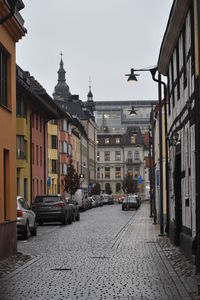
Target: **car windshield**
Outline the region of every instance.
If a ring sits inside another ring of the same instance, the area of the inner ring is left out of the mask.
[[[134,203],[138,201],[137,200],[136,196],[127,196],[129,197],[125,197],[125,200],[124,198],[123,203],[128,203],[126,202],[132,203],[130,202]]]
[[[35,202],[36,203],[44,203],[57,202],[61,200],[59,197],[36,197]]]

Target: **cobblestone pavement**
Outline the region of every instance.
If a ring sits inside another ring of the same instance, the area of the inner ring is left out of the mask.
[[[152,220],[149,216],[149,207],[148,203],[143,203],[138,211],[122,211],[120,205],[105,206],[87,211],[81,214],[81,221],[65,226],[55,226],[53,230],[33,238],[28,241],[19,241],[18,250],[27,261],[20,265],[11,267],[9,273],[2,272],[0,279],[0,300],[17,300],[32,299],[36,300],[64,299],[71,300],[82,299],[87,300],[132,299],[137,300],[144,299],[149,300],[160,299],[164,300],[197,299],[197,285],[199,278],[194,272],[194,268],[191,263],[184,258],[176,247],[170,243],[166,237],[158,237],[159,225],[152,225]]]

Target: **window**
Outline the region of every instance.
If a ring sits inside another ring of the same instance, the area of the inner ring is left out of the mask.
[[[110,169],[111,168],[107,167],[105,169],[105,178],[110,178]]]
[[[97,177],[99,180],[100,176],[100,168],[98,166],[97,171]]]
[[[68,145],[66,141],[62,141],[61,144],[61,153],[63,153],[67,154],[68,152]]]
[[[70,124],[68,126],[68,131],[69,135],[72,135],[72,128]]]
[[[38,114],[36,112],[36,130],[38,130]]]
[[[3,173],[3,178],[4,200],[4,220],[7,220],[7,201],[9,201],[10,195],[9,180],[10,182],[9,167],[9,151],[4,149],[3,158],[3,166],[4,170]]]
[[[110,143],[110,139],[109,138],[105,138],[105,144],[109,144]]]
[[[132,162],[132,160],[133,156],[132,151],[128,151],[127,160],[128,162]]]
[[[116,161],[120,161],[121,159],[121,152],[119,151],[115,151],[115,159]]]
[[[42,132],[42,126],[43,120],[41,114],[40,116],[40,132]]]
[[[183,31],[182,46],[183,50],[182,54],[183,52],[183,68],[184,84],[184,89],[187,85],[187,60],[186,45],[186,24],[184,24]]]
[[[120,192],[121,190],[121,184],[120,183],[116,183],[116,193]]]
[[[115,172],[115,177],[117,178],[121,178],[121,168],[120,167],[116,167]]]
[[[43,194],[43,187],[42,180],[40,180],[40,194]]]
[[[131,135],[130,140],[131,138],[131,144],[135,144],[135,135]]]
[[[42,166],[42,147],[40,145],[40,166]]]
[[[39,158],[38,155],[39,157],[38,149],[38,145],[36,145],[36,164],[38,165]]]
[[[8,61],[8,57],[6,53],[0,48],[0,83],[0,104],[4,106],[8,107],[8,93],[7,89],[8,79],[7,65]]]
[[[135,171],[134,176],[137,177],[139,176],[139,168],[135,168]]]
[[[17,146],[16,144],[17,150],[16,148],[17,154],[17,159],[26,159],[27,155],[27,142],[24,138],[24,136],[18,135],[17,136]]]
[[[99,140],[97,138],[96,143],[97,144],[99,144]]]
[[[179,63],[179,43],[176,48],[176,60],[177,76],[177,98],[179,101],[180,97],[180,77],[179,68],[180,70]]]
[[[67,132],[67,120],[66,119],[62,119],[61,122],[61,130]]]
[[[134,155],[134,159],[137,160],[139,160],[139,152],[137,151],[135,151]]]
[[[24,117],[25,119],[26,115],[26,106],[23,100],[22,99],[18,99],[17,97],[16,106],[16,116],[19,117]]]
[[[106,161],[110,161],[110,152],[109,151],[105,151],[104,154],[104,160]]]
[[[115,137],[115,142],[116,144],[120,144],[120,138],[118,136],[116,139]]]
[[[132,168],[129,168],[127,174],[128,172],[128,176],[133,176],[133,172]]]
[[[52,148],[51,146],[52,149],[57,149],[57,136],[56,135],[52,135],[51,138],[51,144]]]
[[[68,164],[64,163],[62,165],[62,175],[66,175],[67,173],[67,165]]]
[[[58,124],[58,120],[52,120],[49,122],[53,125],[57,125]]]
[[[68,154],[71,155],[72,155],[72,145],[70,143],[68,146]]]
[[[52,173],[55,173],[56,175],[57,171],[57,160],[54,160],[53,158],[52,163]]]
[[[174,67],[173,62],[173,58],[172,56],[171,65],[171,81],[172,87],[171,85],[172,93],[172,100],[173,108],[175,104],[174,93]]]
[[[101,160],[100,159],[100,154],[98,150],[97,152],[97,161]]]
[[[33,129],[34,127],[34,115],[35,114],[31,115],[32,127]]]
[[[27,178],[24,178],[24,197],[27,201]]]

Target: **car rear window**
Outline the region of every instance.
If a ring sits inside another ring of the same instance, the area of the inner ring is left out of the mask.
[[[35,203],[46,203],[53,202],[57,202],[61,200],[59,197],[36,197],[35,199]]]

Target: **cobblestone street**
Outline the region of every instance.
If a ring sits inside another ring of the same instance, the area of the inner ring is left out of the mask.
[[[122,211],[120,205],[113,205],[89,210],[81,214],[81,221],[66,226],[54,225],[42,226],[38,228],[38,236],[26,241],[18,240],[18,250],[25,258],[23,264],[21,259],[17,266],[12,265],[11,270],[5,263],[0,265],[5,271],[1,270],[0,285],[0,300],[39,299],[43,300],[56,299],[83,299],[87,300],[116,299],[172,299],[198,299],[197,294],[199,277],[194,272],[194,266],[181,255],[176,247],[170,244],[166,237],[158,237],[159,225],[152,225],[152,220],[149,216],[149,207],[148,203],[143,203],[138,211]]]

